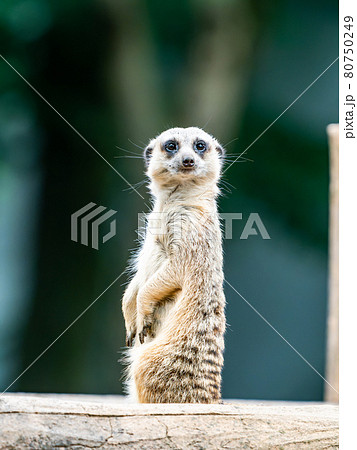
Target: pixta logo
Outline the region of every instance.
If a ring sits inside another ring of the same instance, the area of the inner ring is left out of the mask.
[[[146,232],[156,236],[163,236],[167,231],[167,224],[170,223],[170,234],[176,239],[181,239],[182,235],[183,225],[187,228],[187,222],[190,221],[190,216],[178,214],[175,215],[164,212],[151,212],[150,214],[138,213],[138,232],[139,236],[145,236]],[[240,235],[240,240],[246,240],[251,236],[259,236],[265,240],[271,240],[270,236],[258,213],[250,213],[248,218]],[[227,240],[233,239],[233,220],[243,220],[243,213],[221,213],[220,218],[224,227],[223,238]],[[199,216],[195,218],[203,225],[211,217],[202,215],[200,220]]]
[[[102,206],[97,206],[95,203],[91,202],[71,215],[71,240],[79,243],[79,235],[80,237],[80,243],[87,246],[89,245],[94,249],[99,250],[99,232],[102,224],[108,221],[111,217],[117,213],[117,211],[111,209],[107,211],[107,208]],[[110,222],[110,231],[101,238],[101,243],[104,243],[116,235],[116,218]],[[105,214],[102,214],[105,210]],[[89,236],[90,238],[90,244],[89,241]]]

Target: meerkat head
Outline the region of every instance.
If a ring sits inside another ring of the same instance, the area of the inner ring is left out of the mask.
[[[223,159],[224,150],[215,138],[199,128],[194,127],[188,128],[173,128],[165,131],[151,141],[144,151],[144,157],[147,168],[147,174],[153,183],[161,188],[192,182],[203,185],[216,184],[220,176]]]

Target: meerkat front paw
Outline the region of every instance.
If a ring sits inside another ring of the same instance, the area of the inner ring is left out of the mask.
[[[135,339],[137,334],[136,327],[132,327],[130,330],[129,328],[126,334],[126,346],[128,347],[132,347],[134,344]]]
[[[154,329],[153,331],[154,320],[153,313],[149,316],[143,317],[141,321],[141,327],[138,327],[139,331],[138,336],[140,343],[143,344],[145,340],[145,338],[149,336],[149,337],[154,338],[155,336]]]
[[[128,347],[133,346],[135,338],[137,333],[136,320],[137,315],[136,312],[136,290],[129,285],[124,295],[123,300],[122,306],[125,323],[126,333],[126,344]]]

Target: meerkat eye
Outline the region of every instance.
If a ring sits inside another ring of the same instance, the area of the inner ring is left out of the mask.
[[[194,145],[195,149],[200,153],[202,153],[207,150],[207,145],[205,141],[199,140]]]
[[[164,144],[164,149],[169,153],[175,153],[178,149],[178,143],[175,141],[169,141]]]

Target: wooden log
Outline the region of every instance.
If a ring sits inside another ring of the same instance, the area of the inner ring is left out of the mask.
[[[327,343],[326,372],[326,378],[330,385],[325,383],[325,401],[338,403],[339,399],[338,391],[339,385],[339,128],[338,124],[330,124],[327,129],[330,151],[330,170],[329,205],[329,272],[328,295]],[[331,389],[331,384],[335,389]]]
[[[86,448],[173,449],[266,448],[277,449],[294,448],[305,449],[338,448],[338,405],[279,402],[226,402],[220,405],[186,404],[125,404],[121,398],[98,396],[86,396],[5,394],[0,397],[0,448],[12,449],[39,448],[43,449],[62,448],[82,449]]]

